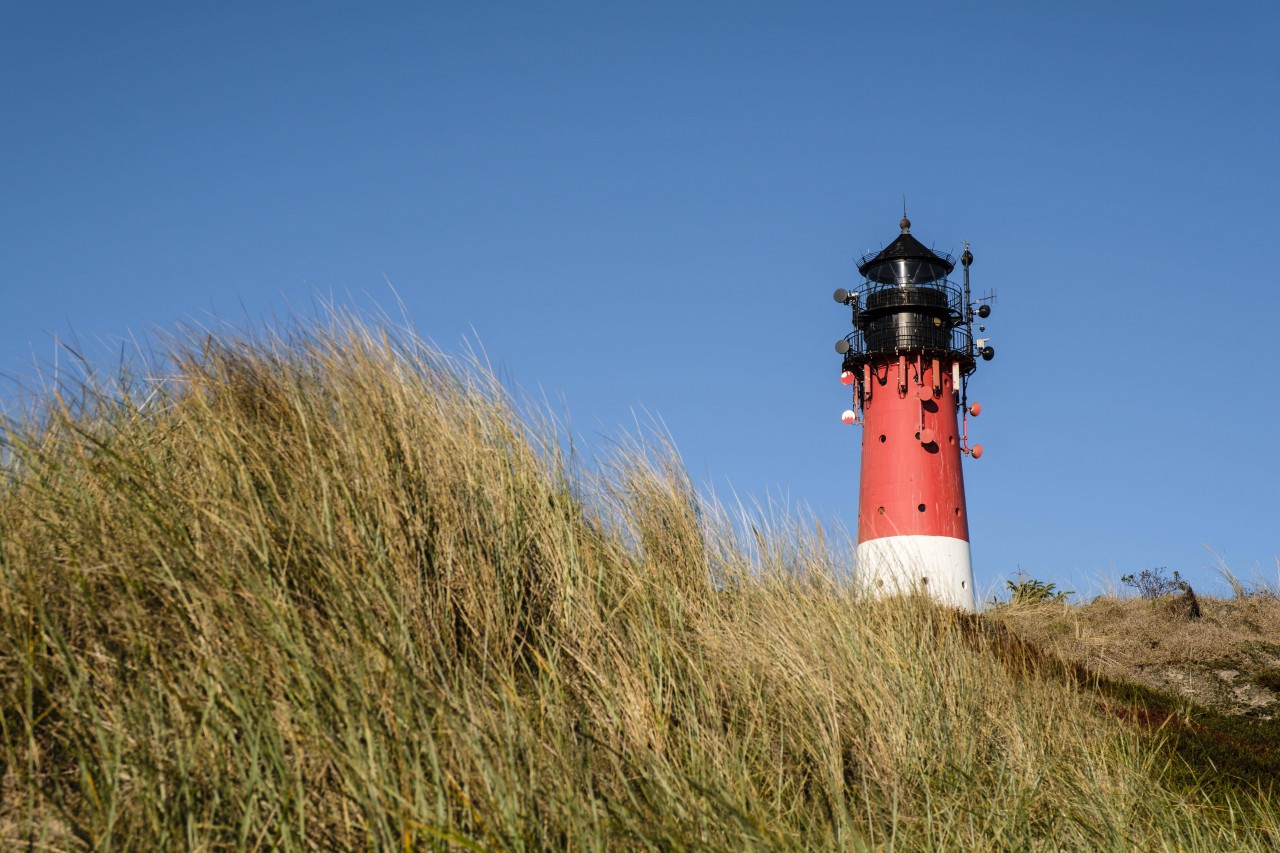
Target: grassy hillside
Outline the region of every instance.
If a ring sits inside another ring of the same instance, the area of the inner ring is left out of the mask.
[[[1110,703],[1114,714],[1160,731],[1160,749],[1170,757],[1166,780],[1194,789],[1269,789],[1280,777],[1280,601],[1270,589],[1248,594],[1241,587],[1235,599],[1198,598],[1201,616],[1189,618],[1182,593],[1150,600],[1103,597],[1080,607],[1055,603],[1038,606],[1003,608],[988,615],[988,622],[1011,632],[1062,671]]]
[[[667,447],[630,447],[581,471],[549,424],[524,421],[485,374],[453,365],[412,339],[338,322],[280,339],[231,336],[176,346],[161,376],[128,376],[51,391],[5,432],[0,522],[0,841],[40,849],[458,848],[463,849],[1255,849],[1280,843],[1280,812],[1247,786],[1202,786],[1174,763],[1163,733],[1132,720],[1138,699],[1101,694],[1086,671],[1064,666],[1001,622],[949,613],[917,600],[864,602],[840,582],[851,548],[796,520],[756,521],[743,540],[719,509],[700,503]]]

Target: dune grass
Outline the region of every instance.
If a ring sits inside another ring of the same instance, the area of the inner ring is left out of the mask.
[[[1088,849],[1255,849],[1280,843],[1280,816],[1265,796],[1176,785],[1156,733],[1129,724],[1068,674],[1049,675],[981,622],[916,599],[864,601],[843,580],[851,547],[792,517],[739,526],[696,494],[674,453],[660,442],[624,444],[612,458],[580,466],[549,420],[529,419],[481,369],[451,362],[410,336],[340,318],[283,334],[189,337],[143,378],[87,381],[45,394],[4,431],[0,522],[0,842],[32,849]]]

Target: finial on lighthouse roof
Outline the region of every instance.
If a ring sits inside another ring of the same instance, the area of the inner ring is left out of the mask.
[[[915,284],[931,282],[945,277],[954,268],[954,261],[949,255],[936,253],[923,245],[910,232],[911,223],[904,212],[900,225],[901,234],[877,253],[867,253],[858,260],[859,272],[873,282],[888,284]]]

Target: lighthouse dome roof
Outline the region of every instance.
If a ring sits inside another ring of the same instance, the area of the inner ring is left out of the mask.
[[[954,260],[947,253],[937,253],[920,243],[910,232],[910,221],[904,216],[900,224],[901,232],[897,238],[878,252],[865,254],[858,262],[859,273],[871,281],[889,284],[921,284],[945,278],[954,268]]]

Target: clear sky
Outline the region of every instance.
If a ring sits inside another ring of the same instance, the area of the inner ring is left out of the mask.
[[[974,289],[999,291],[987,329],[998,354],[969,385],[985,412],[970,427],[987,454],[965,466],[978,587],[994,586],[1017,569],[1083,592],[1128,572],[1164,565],[1222,593],[1209,546],[1245,579],[1258,572],[1276,584],[1280,547],[1278,191],[1280,187],[1280,3],[1262,2],[929,3],[761,2],[100,3],[33,0],[0,5],[0,373],[26,378],[70,336],[107,358],[123,341],[215,315],[237,322],[311,312],[316,297],[397,314],[397,293],[419,332],[452,353],[477,339],[509,384],[549,398],[590,448],[651,416],[662,418],[696,481],[719,494],[810,507],[820,518],[854,527],[860,431],[839,421],[848,399],[832,344],[850,328],[831,291],[857,283],[854,258],[895,238],[904,194],[918,239],[955,255],[971,241]]]

